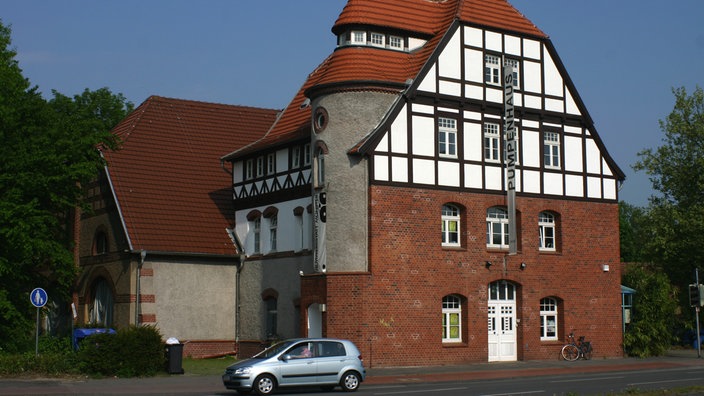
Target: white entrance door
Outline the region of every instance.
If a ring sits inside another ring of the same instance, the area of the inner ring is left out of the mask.
[[[322,337],[322,317],[320,305],[316,303],[312,303],[308,308],[307,313],[308,320],[307,321],[307,337],[315,338]]]
[[[517,361],[517,342],[515,325],[516,323],[516,312],[515,285],[509,282],[503,281],[499,281],[489,284],[488,317],[488,359],[490,362],[495,361]]]

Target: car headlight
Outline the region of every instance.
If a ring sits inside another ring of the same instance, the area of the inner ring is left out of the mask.
[[[238,375],[247,374],[251,373],[252,369],[253,368],[248,366],[246,367],[241,367],[236,369],[234,373],[234,374]]]

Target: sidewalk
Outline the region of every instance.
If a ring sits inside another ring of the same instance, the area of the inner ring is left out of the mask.
[[[518,361],[512,362],[478,363],[459,365],[415,367],[368,368],[365,384],[381,384],[419,382],[437,382],[457,380],[467,380],[490,379],[565,374],[606,372],[640,370],[658,368],[670,368],[688,366],[698,366],[704,368],[704,358],[697,357],[697,351],[693,349],[669,351],[666,356],[640,359],[636,358],[579,360],[574,362],[568,362],[563,360],[543,361]]]

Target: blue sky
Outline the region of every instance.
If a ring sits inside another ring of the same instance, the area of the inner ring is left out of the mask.
[[[126,0],[118,1],[70,0],[61,1],[3,0],[0,14],[3,24],[12,26],[12,37],[24,75],[48,96],[53,88],[66,95],[79,94],[83,89],[107,87],[138,105],[150,95],[269,108],[283,108],[315,67],[334,49],[335,39],[330,30],[346,0],[208,0]],[[510,0],[512,4],[550,37],[589,111],[608,150],[627,176],[619,199],[643,207],[652,193],[647,175],[631,170],[639,151],[660,145],[663,135],[658,123],[671,112],[674,104],[671,88],[683,86],[690,92],[698,85],[704,87],[704,33],[700,21],[704,14],[704,0],[601,0],[579,1],[551,0]]]

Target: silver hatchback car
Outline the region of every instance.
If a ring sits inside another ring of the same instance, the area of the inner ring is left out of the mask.
[[[233,389],[243,394],[253,391],[260,395],[269,395],[279,387],[306,386],[319,386],[325,390],[330,390],[339,385],[345,391],[356,391],[365,377],[366,373],[360,353],[357,347],[349,340],[322,338],[308,338],[304,339],[292,339],[277,343],[251,358],[236,363],[228,367],[222,377],[226,389]]]

